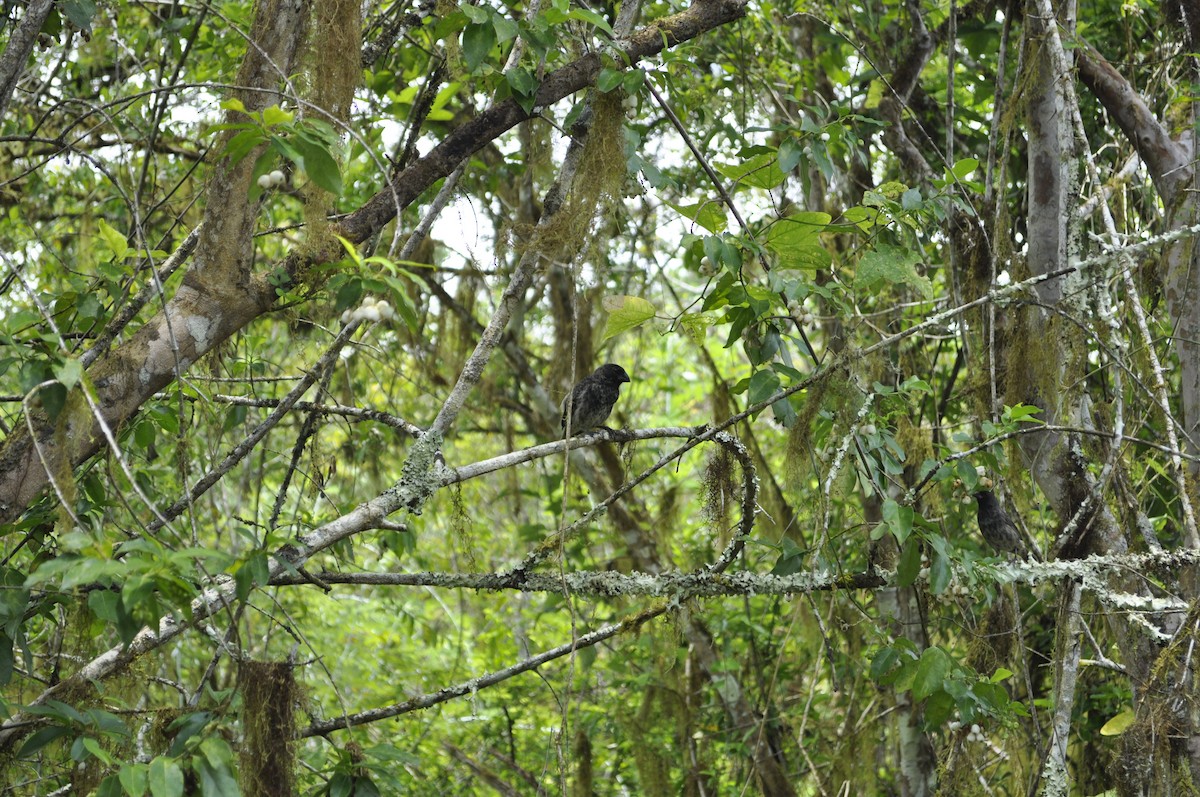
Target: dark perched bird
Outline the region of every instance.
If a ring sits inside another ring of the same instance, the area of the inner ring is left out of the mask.
[[[996,496],[991,491],[980,491],[973,494],[978,503],[977,520],[983,539],[998,553],[1012,553],[1023,559],[1029,559],[1029,554],[1018,529],[1005,512]]]
[[[569,410],[571,433],[583,432],[596,428],[604,428],[603,423],[608,418],[619,395],[620,384],[632,381],[622,366],[607,362],[591,374],[580,380],[563,403],[562,428],[566,432]]]

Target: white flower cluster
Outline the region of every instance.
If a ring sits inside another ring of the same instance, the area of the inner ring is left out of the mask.
[[[282,185],[285,180],[285,175],[281,170],[277,169],[262,175],[257,179],[257,184],[261,189],[266,190]]]
[[[396,313],[393,307],[385,300],[377,300],[372,296],[368,295],[363,298],[359,306],[355,308],[349,308],[342,313],[340,320],[343,325],[356,321],[369,321],[374,322],[395,320]]]

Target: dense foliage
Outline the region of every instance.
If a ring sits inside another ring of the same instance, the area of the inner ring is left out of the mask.
[[[0,781],[11,794],[771,794],[1167,793],[1196,787],[1200,757],[1194,666],[1200,394],[1200,254],[1195,253],[1194,83],[1200,12],[1191,2],[830,2],[426,3],[326,0],[154,3],[30,0],[6,5],[0,35]],[[608,361],[630,373],[608,425],[562,443],[560,403],[573,383]],[[999,557],[977,534],[975,491],[996,491],[1038,559]]]

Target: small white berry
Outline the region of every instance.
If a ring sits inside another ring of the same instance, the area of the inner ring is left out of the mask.
[[[285,180],[285,175],[281,170],[277,169],[270,172],[270,177],[273,184],[277,186],[283,184]]]
[[[257,184],[261,189],[266,190],[270,189],[274,184],[270,174],[263,174],[257,178]]]

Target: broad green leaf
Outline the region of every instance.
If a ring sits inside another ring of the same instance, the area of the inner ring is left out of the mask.
[[[592,10],[585,8],[576,7],[571,9],[567,14],[567,18],[580,20],[588,23],[602,30],[610,36],[614,35],[612,29],[608,22],[604,17]]]
[[[882,514],[898,544],[903,545],[912,531],[914,512],[910,506],[904,506],[889,498],[883,503]]]
[[[101,217],[98,221],[98,232],[112,256],[106,259],[117,261],[123,260],[130,248],[126,238]]]
[[[946,692],[934,692],[926,702],[924,713],[924,721],[927,727],[934,728],[942,726],[950,717],[955,707],[955,702],[952,696]]]
[[[324,147],[305,137],[297,136],[295,143],[296,148],[303,154],[303,168],[308,177],[317,185],[323,189],[335,195],[340,195],[342,191],[342,181],[339,167],[330,152]]]
[[[489,18],[488,9],[484,6],[479,6],[468,3],[464,3],[459,7],[465,16],[473,23],[478,24],[483,24],[487,22]]]
[[[537,81],[529,70],[522,66],[516,66],[509,70],[505,75],[506,80],[515,93],[526,96],[534,94],[537,88]]]
[[[739,273],[743,263],[740,249],[721,235],[707,236],[702,243],[703,250],[712,264],[734,273]]]
[[[492,16],[492,22],[496,35],[498,43],[502,44],[512,39],[518,35],[519,31],[518,25],[513,21],[502,14],[497,13]]]
[[[83,377],[84,371],[83,364],[77,359],[69,358],[54,366],[54,371],[57,378],[67,390],[70,390],[79,384]]]
[[[70,733],[70,728],[60,725],[51,725],[40,729],[28,737],[17,754],[19,758],[27,757],[40,750],[44,747]]]
[[[233,136],[226,144],[224,154],[235,164],[239,162],[244,158],[257,146],[261,144],[266,140],[263,133],[257,128],[244,130]]]
[[[777,220],[770,226],[763,242],[768,249],[775,253],[778,259],[777,268],[810,271],[819,271],[829,268],[833,258],[820,242],[820,235],[832,219],[828,214],[820,212],[801,212]]]
[[[762,152],[738,164],[730,165],[715,165],[716,170],[736,183],[769,190],[779,185],[786,179],[786,175],[778,165],[776,152]]]
[[[711,200],[695,204],[679,205],[664,199],[664,203],[687,218],[692,220],[708,231],[715,234],[723,232],[727,227],[728,222],[724,205],[718,200]]]
[[[899,587],[908,587],[917,581],[921,566],[922,548],[919,537],[911,537],[901,549],[901,555],[897,565],[897,582]]]
[[[624,72],[610,67],[604,67],[597,76],[596,85],[598,90],[604,93],[610,92],[622,86],[624,78]]]
[[[159,756],[150,762],[149,769],[149,787],[152,797],[182,797],[184,789],[184,776],[181,768],[174,759]]]
[[[949,657],[941,648],[933,647],[926,649],[922,654],[914,678],[912,688],[914,700],[923,700],[938,691],[942,691],[944,682],[949,671],[951,663]]]
[[[979,165],[978,159],[972,158],[968,158],[957,161],[953,166],[951,171],[954,176],[959,179],[964,179],[974,171]]]
[[[493,25],[485,23],[476,23],[467,26],[463,33],[462,42],[464,60],[468,71],[474,73],[488,56],[491,50],[496,43],[496,33]]]
[[[14,649],[15,645],[14,640],[7,634],[0,634],[0,687],[5,686],[10,682],[14,671],[15,661]]]
[[[129,797],[142,797],[148,788],[148,766],[144,764],[132,763],[122,765],[118,775],[121,785]]]
[[[277,105],[272,105],[264,110],[262,114],[262,120],[264,125],[271,126],[292,121],[294,118],[294,114],[288,111],[283,110]]]
[[[758,371],[751,376],[750,380],[747,400],[752,406],[769,398],[780,390],[780,376],[771,369],[764,369]]]
[[[655,307],[648,301],[639,297],[618,295],[619,296],[605,296],[602,301],[602,306],[608,314],[602,341],[606,341],[612,337],[636,327],[655,316],[656,312]]]
[[[935,546],[932,557],[929,580],[931,592],[936,595],[942,594],[950,584],[953,575],[950,558]]]
[[[779,147],[777,157],[777,163],[780,170],[785,173],[791,173],[798,165],[803,153],[801,146],[794,139],[789,137],[782,142]]]
[[[992,684],[998,684],[1010,678],[1015,674],[1012,671],[1000,666],[989,680]]]
[[[706,313],[684,313],[679,319],[679,326],[687,336],[697,343],[702,343],[706,337],[707,331],[714,323],[713,317]]]
[[[92,29],[91,24],[97,10],[96,4],[90,0],[62,0],[58,5],[59,9],[70,21],[74,25],[81,30],[90,33]]]

